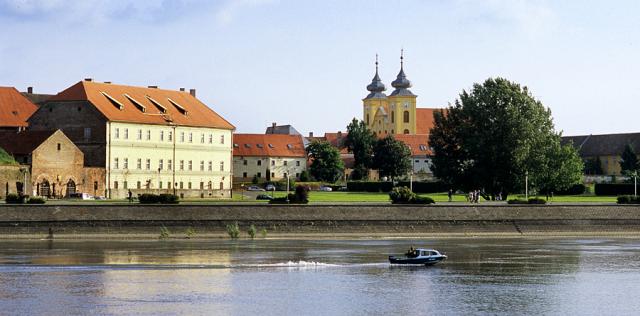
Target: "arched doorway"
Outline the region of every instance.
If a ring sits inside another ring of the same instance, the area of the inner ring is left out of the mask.
[[[48,181],[46,180],[44,180],[39,184],[38,193],[39,196],[48,197],[51,195],[50,185]]]
[[[71,179],[70,178],[66,185],[66,196],[69,197],[73,194],[77,193],[76,192],[76,186],[75,182]]]

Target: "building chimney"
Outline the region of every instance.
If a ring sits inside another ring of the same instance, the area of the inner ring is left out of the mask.
[[[152,85],[148,86],[148,88],[156,89],[159,87],[156,85]]]
[[[32,94],[33,94],[33,87],[28,87],[27,89],[27,93]]]
[[[189,93],[190,93],[191,96],[196,97],[196,89],[190,89]]]
[[[276,122],[272,122],[272,128],[274,128],[275,129],[277,125],[277,123]]]
[[[313,137],[313,132],[309,132],[309,137]]]
[[[84,81],[86,81],[90,82],[94,79],[90,78],[85,78]]]
[[[113,82],[109,81],[106,81],[103,83],[107,84],[111,84]]]
[[[340,138],[342,137],[342,132],[340,131],[337,132],[337,137]]]
[[[180,90],[178,91],[184,92],[185,90],[186,89],[182,87],[178,89]]]

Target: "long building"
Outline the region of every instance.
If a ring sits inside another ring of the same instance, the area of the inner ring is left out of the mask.
[[[190,92],[160,89],[154,86],[138,87],[97,82],[87,78],[48,99],[28,120],[30,130],[42,130],[61,129],[83,153],[85,166],[104,168],[105,194],[108,198],[125,198],[130,190],[134,194],[149,192],[160,193],[173,193],[183,197],[226,198],[231,196],[232,178],[232,133],[235,127],[195,97],[195,89]]]
[[[298,179],[300,175],[306,168],[307,158],[302,135],[274,134],[235,134],[234,137],[233,167],[235,180],[242,182],[252,181],[255,176],[259,182],[268,181],[275,181],[283,179],[288,177]]]

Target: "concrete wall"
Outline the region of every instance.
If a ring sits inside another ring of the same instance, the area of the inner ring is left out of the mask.
[[[204,235],[225,236],[225,225],[238,221],[243,231],[251,224],[267,229],[272,234],[321,234],[335,236],[354,234],[362,236],[381,234],[404,235],[465,234],[499,234],[532,235],[549,233],[606,234],[628,233],[640,236],[640,206],[599,205],[595,206],[580,205],[544,206],[431,206],[353,205],[312,205],[304,206],[282,205],[161,205],[150,206],[136,204],[130,205],[44,205],[37,206],[19,205],[3,205],[0,209],[0,237],[5,238],[27,234],[46,234],[49,227],[57,235],[81,236],[105,234],[117,236],[138,235],[156,237],[162,224],[176,232],[192,227]]]

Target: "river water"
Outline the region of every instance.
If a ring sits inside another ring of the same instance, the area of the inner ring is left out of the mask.
[[[396,239],[329,240],[280,240],[118,241],[0,241],[0,315],[116,315],[129,314],[152,315],[431,315],[462,315],[485,314],[520,315],[542,314],[555,315],[640,315],[640,239],[507,239],[461,238],[426,240]],[[410,245],[434,247],[449,255],[448,261],[431,267],[390,266],[386,261],[388,255],[403,253]]]

